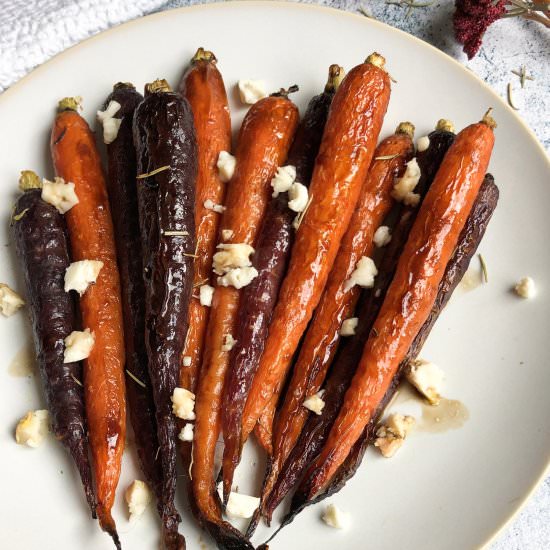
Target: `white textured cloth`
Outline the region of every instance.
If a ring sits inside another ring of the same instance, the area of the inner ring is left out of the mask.
[[[491,27],[480,54],[468,63],[453,38],[451,24],[452,0],[442,0],[424,8],[415,9],[408,17],[406,7],[390,5],[382,0],[301,0],[310,3],[318,3],[352,11],[364,5],[378,19],[416,35],[463,62],[494,88],[497,93],[505,96],[507,83],[516,78],[510,73],[524,63],[535,79],[517,100],[520,105],[520,114],[533,129],[543,144],[550,148],[550,128],[548,84],[550,80],[550,50],[549,31],[534,23],[516,19],[499,22]],[[66,48],[94,34],[125,21],[162,9],[199,3],[201,0],[0,0],[0,92],[18,80],[32,69]],[[539,550],[550,548],[550,477],[537,491],[522,513],[490,546],[490,550]]]

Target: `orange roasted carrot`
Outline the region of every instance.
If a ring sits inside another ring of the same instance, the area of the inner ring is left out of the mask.
[[[68,182],[73,182],[79,202],[65,214],[67,222],[73,261],[86,260],[101,260],[103,264],[96,283],[88,288],[79,300],[83,327],[95,333],[95,343],[90,355],[84,362],[83,378],[90,443],[97,496],[97,514],[102,528],[111,535],[118,548],[120,544],[111,511],[118,482],[125,439],[126,419],[124,370],[125,357],[119,276],[117,267],[114,235],[105,181],[93,134],[85,120],[77,112],[78,103],[72,98],[66,98],[60,102],[51,135],[51,151],[56,174]]]
[[[399,365],[429,314],[435,301],[440,283],[484,178],[489,162],[494,142],[494,121],[488,112],[481,122],[471,125],[460,132],[447,153],[425,198],[397,266],[396,272],[368,339],[355,375],[345,396],[344,402],[323,449],[306,474],[305,496],[308,501],[325,488],[361,434],[387,390]]]
[[[371,162],[390,96],[390,78],[383,69],[384,58],[373,53],[365,62],[351,70],[342,82],[334,97],[316,163],[309,192],[311,203],[299,227],[292,252],[287,276],[283,282],[262,357],[244,410],[242,440],[245,440],[273,395],[279,392],[301,337],[320,298],[336,256],[341,239],[350,221],[363,182]]]
[[[303,405],[305,399],[317,393],[323,382],[339,341],[339,332],[343,321],[352,315],[361,289],[358,285],[349,288],[348,281],[362,256],[371,256],[375,247],[373,240],[376,230],[381,226],[393,203],[391,196],[395,178],[401,175],[405,168],[405,163],[411,158],[414,151],[413,138],[414,126],[406,121],[397,127],[395,134],[383,140],[376,149],[373,161],[363,184],[357,206],[341,244],[326,286],[300,349],[282,407],[279,412],[274,431],[273,455],[264,489],[265,496],[269,493],[279,471],[299,436],[309,412]],[[270,431],[273,420],[263,416],[260,423],[264,431]]]
[[[284,162],[298,122],[298,109],[284,94],[278,94],[261,100],[251,107],[244,120],[240,130],[236,152],[236,169],[227,189],[225,209],[220,226],[222,236],[231,235],[221,245],[220,253],[231,252],[230,245],[254,245],[271,192],[270,182],[278,167]],[[230,359],[231,338],[234,332],[239,302],[239,289],[229,284],[225,275],[217,278],[210,314],[195,408],[196,419],[193,449],[192,480],[195,503],[203,519],[219,526],[221,516],[220,508],[214,493],[214,452],[221,425],[221,400],[226,370]]]
[[[220,215],[204,206],[205,201],[210,200],[217,204],[224,204],[225,184],[221,181],[217,167],[217,163],[220,151],[231,151],[231,124],[227,96],[222,76],[216,66],[217,60],[213,53],[199,48],[191,61],[191,65],[184,74],[179,85],[178,92],[188,100],[193,113],[198,150],[198,169],[195,192],[195,218],[197,251],[194,266],[194,297],[189,306],[189,325],[183,355],[186,359],[181,368],[180,386],[195,393],[197,379],[202,357],[202,353],[209,312],[209,307],[201,304],[197,296],[201,285],[211,283],[211,271],[212,257],[215,250]],[[190,449],[190,445],[186,445],[186,454]]]

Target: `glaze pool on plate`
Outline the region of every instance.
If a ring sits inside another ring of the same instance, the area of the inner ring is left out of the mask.
[[[457,292],[432,333],[423,354],[444,368],[447,376],[447,398],[462,401],[470,416],[461,428],[440,433],[417,431],[395,458],[387,461],[372,451],[350,484],[331,500],[353,517],[349,531],[332,530],[319,521],[323,506],[308,509],[276,538],[270,548],[344,548],[460,550],[482,546],[521,504],[545,470],[550,454],[550,402],[544,393],[550,385],[550,349],[547,343],[548,282],[550,251],[543,238],[550,233],[547,206],[550,202],[549,163],[530,132],[500,99],[462,67],[428,45],[374,21],[333,10],[283,3],[234,2],[166,12],[125,25],[80,44],[43,66],[0,97],[1,204],[5,205],[0,230],[0,245],[8,243],[7,223],[20,169],[30,168],[51,176],[46,140],[57,100],[64,95],[83,95],[85,115],[90,122],[115,81],[133,81],[137,86],[161,76],[176,84],[184,65],[200,45],[215,51],[230,94],[235,130],[246,110],[237,103],[236,83],[239,78],[263,78],[273,90],[296,83],[302,88],[294,98],[302,109],[310,97],[322,89],[329,63],[339,63],[349,69],[375,50],[386,56],[390,73],[396,80],[382,136],[391,133],[400,121],[411,120],[417,127],[417,137],[426,134],[440,117],[452,118],[458,128],[479,119],[490,105],[497,120],[496,145],[490,168],[501,191],[501,200],[480,249],[488,264],[491,281],[468,292]],[[38,379],[10,375],[9,366],[30,335],[24,314],[0,321],[1,453],[0,457],[1,513],[4,519],[3,544],[10,549],[111,549],[111,542],[89,518],[74,468],[60,446],[52,440],[39,450],[22,449],[13,442],[13,430],[20,415],[42,404]],[[158,524],[152,507],[138,523],[128,524],[122,492],[138,476],[130,433],[115,513],[124,547],[136,550],[158,547]],[[0,246],[0,280],[23,290],[10,247]],[[257,493],[261,475],[250,475],[253,450],[249,449],[236,480],[242,492]],[[535,301],[520,301],[509,290],[524,274],[534,277],[540,292]],[[200,532],[190,518],[181,489],[178,501],[184,516],[182,527],[190,549],[199,548]],[[261,542],[268,530],[260,530],[254,541]]]

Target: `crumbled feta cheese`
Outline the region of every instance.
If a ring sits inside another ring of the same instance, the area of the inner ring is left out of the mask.
[[[402,202],[408,206],[417,206],[420,200],[420,195],[413,192],[419,181],[421,174],[420,168],[415,157],[412,160],[407,163],[405,172],[402,177],[397,179],[392,192],[392,197],[396,200]]]
[[[200,304],[204,306],[210,307],[212,305],[212,301],[214,292],[214,287],[207,284],[199,286],[199,296]]]
[[[240,289],[248,285],[252,280],[258,276],[258,271],[253,267],[243,267],[241,268],[235,268],[230,270],[222,276],[217,278],[218,285],[226,287],[231,286],[237,289]]]
[[[260,498],[238,493],[231,490],[225,510],[225,511],[228,516],[234,518],[242,518],[246,519],[251,518],[258,507],[260,503]],[[218,485],[218,493],[223,501],[223,484],[221,481]]]
[[[524,277],[517,283],[514,289],[517,295],[525,299],[530,299],[536,296],[536,288],[534,280],[530,277]]]
[[[399,414],[392,414],[388,419],[386,425],[382,425],[376,432],[377,437],[374,443],[375,446],[378,447],[382,455],[387,458],[391,458],[402,445],[405,439],[415,423],[415,419],[410,416],[406,416]]]
[[[408,367],[406,376],[409,382],[433,405],[438,405],[441,398],[441,394],[445,376],[443,371],[435,364],[422,359],[413,360]]]
[[[221,213],[225,212],[226,208],[227,207],[214,203],[211,199],[207,199],[203,204],[206,209],[211,210],[217,213]]]
[[[189,442],[193,441],[194,437],[194,425],[190,423],[186,423],[182,429],[181,430],[178,436],[179,440]]]
[[[333,504],[329,504],[322,515],[322,520],[329,526],[338,529],[344,529],[349,526],[350,520],[349,515],[345,513],[340,509]]]
[[[90,284],[95,283],[100,271],[104,265],[102,261],[90,260],[82,260],[70,264],[65,273],[65,282],[64,286],[65,292],[69,292],[71,290],[75,290],[82,296]]]
[[[365,288],[372,288],[374,284],[374,280],[378,272],[378,271],[374,262],[370,257],[362,256],[358,262],[355,269],[344,286],[344,291],[350,290],[353,286],[358,285]]]
[[[86,329],[83,331],[72,331],[64,340],[65,345],[64,356],[64,363],[70,363],[79,361],[88,358],[95,343],[95,334],[89,330],[91,329]]]
[[[225,352],[228,352],[232,350],[237,341],[235,340],[231,334],[228,334],[224,335],[224,341],[221,350]]]
[[[218,173],[221,181],[225,183],[231,180],[233,176],[235,170],[236,164],[236,158],[227,151],[220,151],[217,162]]]
[[[173,404],[172,409],[174,414],[179,418],[186,420],[195,420],[195,415],[194,411],[195,403],[195,394],[186,389],[180,387],[176,387],[171,398]]]
[[[42,443],[49,430],[49,414],[47,410],[37,410],[35,411],[29,411],[18,423],[15,434],[16,442],[21,445],[26,445],[33,448],[39,447]]]
[[[296,177],[296,170],[295,166],[287,165],[278,168],[276,173],[271,181],[271,185],[273,189],[272,197],[277,197],[280,193],[287,192],[295,181]]]
[[[25,305],[24,301],[19,294],[18,294],[7,285],[0,282],[0,313],[6,317],[8,317],[16,313],[19,309]]]
[[[305,408],[313,412],[318,415],[321,415],[323,409],[325,405],[325,401],[321,397],[325,394],[324,390],[320,390],[320,391],[304,400],[303,405]]]
[[[235,268],[248,267],[252,265],[250,258],[250,255],[254,253],[254,248],[248,244],[240,243],[217,244],[217,248],[221,250],[213,255],[213,272],[219,275],[226,273]]]
[[[188,367],[191,366],[192,362],[192,357],[190,356],[183,356],[182,361],[182,363],[184,367]]]
[[[241,102],[245,104],[254,104],[259,100],[267,96],[265,80],[256,80],[242,79],[238,81],[238,88]]]
[[[373,241],[376,246],[380,248],[386,246],[391,240],[391,232],[389,226],[380,226],[376,231],[373,238]]]
[[[417,151],[419,152],[423,152],[429,148],[430,142],[429,136],[423,136],[417,139]]]
[[[298,182],[294,182],[290,187],[288,191],[289,202],[288,203],[288,207],[295,212],[302,212],[306,208],[308,201],[308,190],[306,186]]]
[[[56,177],[53,182],[45,179],[43,180],[42,184],[41,199],[52,205],[62,214],[64,214],[79,202],[78,198],[75,192],[75,185],[71,182],[65,182],[62,178]]]
[[[105,144],[110,144],[116,139],[122,120],[114,117],[115,114],[120,110],[121,106],[117,101],[111,100],[108,105],[105,111],[97,111],[97,119],[103,126],[103,139]]]
[[[355,330],[358,324],[358,317],[354,317],[343,320],[340,330],[340,336],[352,336],[356,334]]]
[[[125,499],[128,506],[129,516],[131,521],[140,517],[148,506],[152,500],[152,493],[148,486],[144,481],[138,480],[134,480],[125,491]]]
[[[222,238],[223,240],[227,240],[231,239],[234,235],[234,231],[230,229],[222,229],[221,232]]]

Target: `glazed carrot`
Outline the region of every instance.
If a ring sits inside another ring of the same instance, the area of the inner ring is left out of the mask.
[[[261,100],[251,107],[244,120],[240,131],[236,153],[236,170],[228,186],[225,209],[220,226],[222,231],[229,231],[231,236],[228,244],[254,246],[271,191],[270,182],[277,168],[286,158],[298,121],[298,111],[294,104],[284,95],[275,95]],[[218,527],[221,520],[220,506],[214,493],[214,452],[221,425],[221,399],[225,376],[230,357],[228,339],[234,335],[240,290],[232,286],[222,286],[229,283],[226,275],[218,277],[210,314],[195,408],[196,419],[193,449],[192,480],[195,503],[203,519]]]
[[[244,410],[242,440],[245,440],[273,395],[279,392],[301,337],[319,301],[337,253],[340,242],[350,220],[373,155],[390,96],[390,78],[383,69],[384,58],[374,53],[362,64],[354,68],[344,79],[334,97],[313,174],[310,190],[311,203],[298,230],[292,252],[287,276],[283,282],[262,357]]]
[[[390,211],[393,201],[391,194],[395,178],[402,175],[405,169],[405,164],[412,156],[414,149],[413,140],[414,126],[409,123],[401,123],[394,134],[382,141],[376,149],[373,162],[370,167],[348,228],[343,238],[326,286],[304,339],[292,375],[281,410],[278,415],[273,442],[274,452],[269,471],[269,476],[264,487],[264,494],[268,495],[282,465],[299,436],[309,412],[303,405],[305,399],[317,393],[324,380],[340,337],[339,331],[345,319],[352,316],[361,289],[358,285],[349,288],[348,282],[361,256],[371,256],[375,247],[373,240],[376,231]],[[261,423],[264,430],[270,430],[271,424],[267,418],[267,424]]]
[[[194,295],[198,294],[198,288],[204,284],[211,284],[211,271],[212,257],[215,250],[220,215],[204,206],[205,201],[210,200],[217,204],[224,204],[225,185],[220,179],[217,167],[217,163],[220,151],[231,151],[231,124],[227,96],[222,76],[216,66],[217,60],[213,53],[199,48],[191,61],[179,84],[178,92],[188,100],[193,113],[198,151],[198,169],[195,193],[195,218],[197,250],[194,266]],[[199,300],[195,298],[191,302],[189,308],[189,327],[182,356],[189,358],[181,368],[180,379],[180,386],[194,393],[202,356],[202,352],[210,307],[201,305]],[[190,453],[191,444],[185,444],[184,454]]]
[[[79,301],[83,327],[90,329],[95,334],[95,343],[90,355],[84,362],[83,377],[90,444],[95,478],[97,502],[97,514],[102,528],[111,535],[118,548],[120,544],[111,511],[119,478],[126,426],[126,414],[124,368],[125,358],[119,278],[111,217],[105,181],[93,134],[86,122],[76,111],[78,104],[73,98],[66,98],[60,102],[51,135],[51,151],[56,174],[68,182],[74,183],[79,203],[67,212],[66,216],[73,261],[86,260],[98,260],[104,263],[95,284],[89,287]]]
[[[222,423],[224,443],[223,472],[225,495],[230,490],[234,472],[240,453],[242,413],[251,384],[258,366],[268,333],[269,323],[275,307],[281,283],[284,277],[295,232],[292,224],[297,214],[288,207],[289,197],[287,192],[278,192],[269,202],[258,238],[253,263],[259,274],[242,292],[235,336],[237,341],[225,382],[222,410]],[[318,152],[329,110],[335,91],[344,76],[344,70],[337,65],[330,65],[328,81],[323,92],[311,99],[299,125],[285,164],[295,168],[296,181],[307,187],[310,182],[316,156]]]
[[[494,122],[488,113],[481,122],[471,125],[459,133],[449,150],[423,203],[397,267],[396,273],[364,349],[362,357],[343,404],[323,449],[306,474],[307,486],[306,493],[308,501],[323,491],[360,436],[387,390],[399,365],[429,314],[436,298],[438,288],[483,180],[490,158],[494,142]]]

